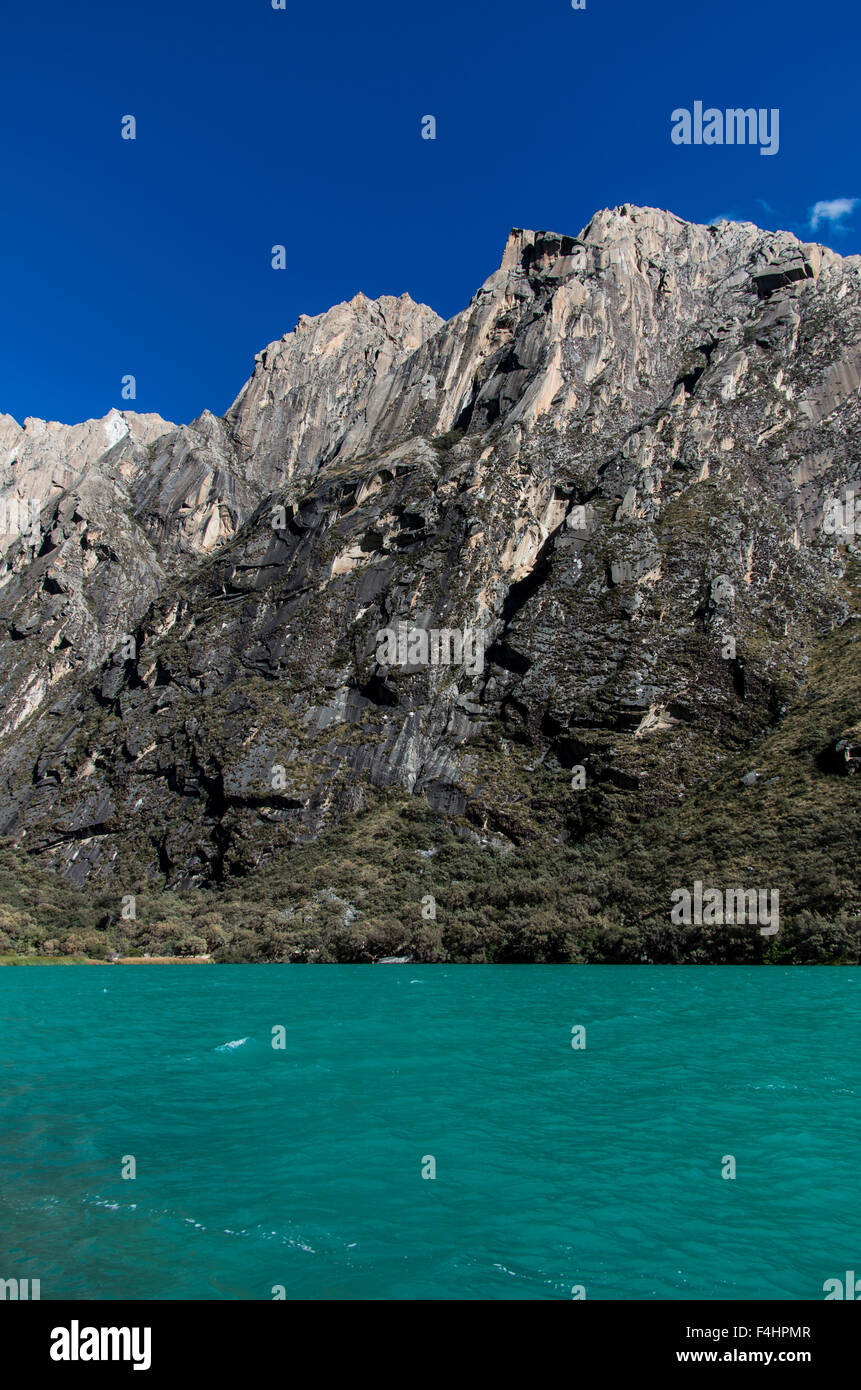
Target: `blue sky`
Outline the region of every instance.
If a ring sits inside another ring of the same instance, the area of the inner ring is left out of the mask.
[[[222,414],[251,372],[254,352],[293,328],[300,313],[316,314],[361,290],[370,296],[407,291],[449,318],[497,265],[511,225],[578,233],[596,209],[631,202],[661,207],[698,222],[729,215],[824,242],[844,254],[861,252],[861,197],[856,71],[861,23],[856,2],[754,6],[737,0],[695,6],[676,0],[588,0],[580,11],[567,0],[369,0],[365,3],[288,1],[284,12],[265,0],[10,1],[0,21],[3,215],[0,233],[0,411],[72,422],[126,406],[187,423],[207,407]],[[699,100],[707,106],[780,109],[780,149],[773,157],[754,147],[673,145],[670,112]],[[847,199],[851,210],[809,227],[812,207]],[[271,269],[271,247],[287,247],[287,269]],[[121,140],[121,119],[136,116],[137,140]],[[437,118],[437,140],[420,138],[424,115]],[[122,401],[124,375],[137,379],[136,401]]]

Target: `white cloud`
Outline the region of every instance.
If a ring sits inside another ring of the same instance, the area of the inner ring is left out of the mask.
[[[850,215],[861,200],[857,198],[838,198],[838,199],[818,201],[810,211],[809,225],[812,230],[816,230],[822,221],[830,222],[833,231],[840,228],[844,218]]]

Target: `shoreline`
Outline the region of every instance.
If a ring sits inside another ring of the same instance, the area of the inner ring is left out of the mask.
[[[32,956],[13,954],[0,955],[0,967],[69,965],[139,965],[162,964],[212,964],[211,955],[197,956],[158,956],[118,957],[109,960],[79,956]]]

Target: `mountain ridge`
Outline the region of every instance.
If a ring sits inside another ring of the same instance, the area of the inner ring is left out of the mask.
[[[254,372],[221,419],[206,412],[187,427],[124,411],[72,428],[30,422],[26,447],[0,416],[0,446],[7,449],[2,498],[20,494],[19,475],[43,491],[39,542],[10,537],[0,581],[0,827],[11,843],[87,892],[208,892],[287,861],[379,797],[420,801],[461,840],[491,854],[606,841],[693,798],[804,701],[810,663],[821,642],[853,621],[855,536],[828,531],[829,509],[857,480],[861,367],[861,260],[749,224],[694,225],[658,210],[625,205],[596,213],[578,237],[512,228],[500,265],[448,322],[404,295],[354,299],[310,318],[256,354]],[[381,664],[376,635],[401,621],[415,628],[480,632],[484,668]],[[839,680],[852,690],[856,652],[847,644]],[[823,758],[859,716],[847,719],[811,757]],[[855,815],[854,778],[839,783]]]

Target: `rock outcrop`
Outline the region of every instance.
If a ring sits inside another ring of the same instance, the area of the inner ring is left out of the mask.
[[[856,541],[822,524],[832,502],[860,485],[861,261],[745,224],[691,225],[665,212],[627,206],[597,214],[579,237],[513,230],[499,268],[449,323],[405,296],[339,305],[258,354],[254,374],[222,421],[206,413],[187,428],[125,413],[71,428],[0,420],[5,490],[40,499],[41,535],[10,541],[0,588],[1,829],[80,886],[150,878],[173,888],[222,882],[271,860],[361,807],[370,787],[422,797],[480,843],[515,846],[536,835],[554,844],[601,832],[609,811],[638,821],[685,801],[781,719],[803,692],[811,647],[850,616],[844,581]],[[480,634],[482,667],[381,661],[378,633],[398,626]]]

